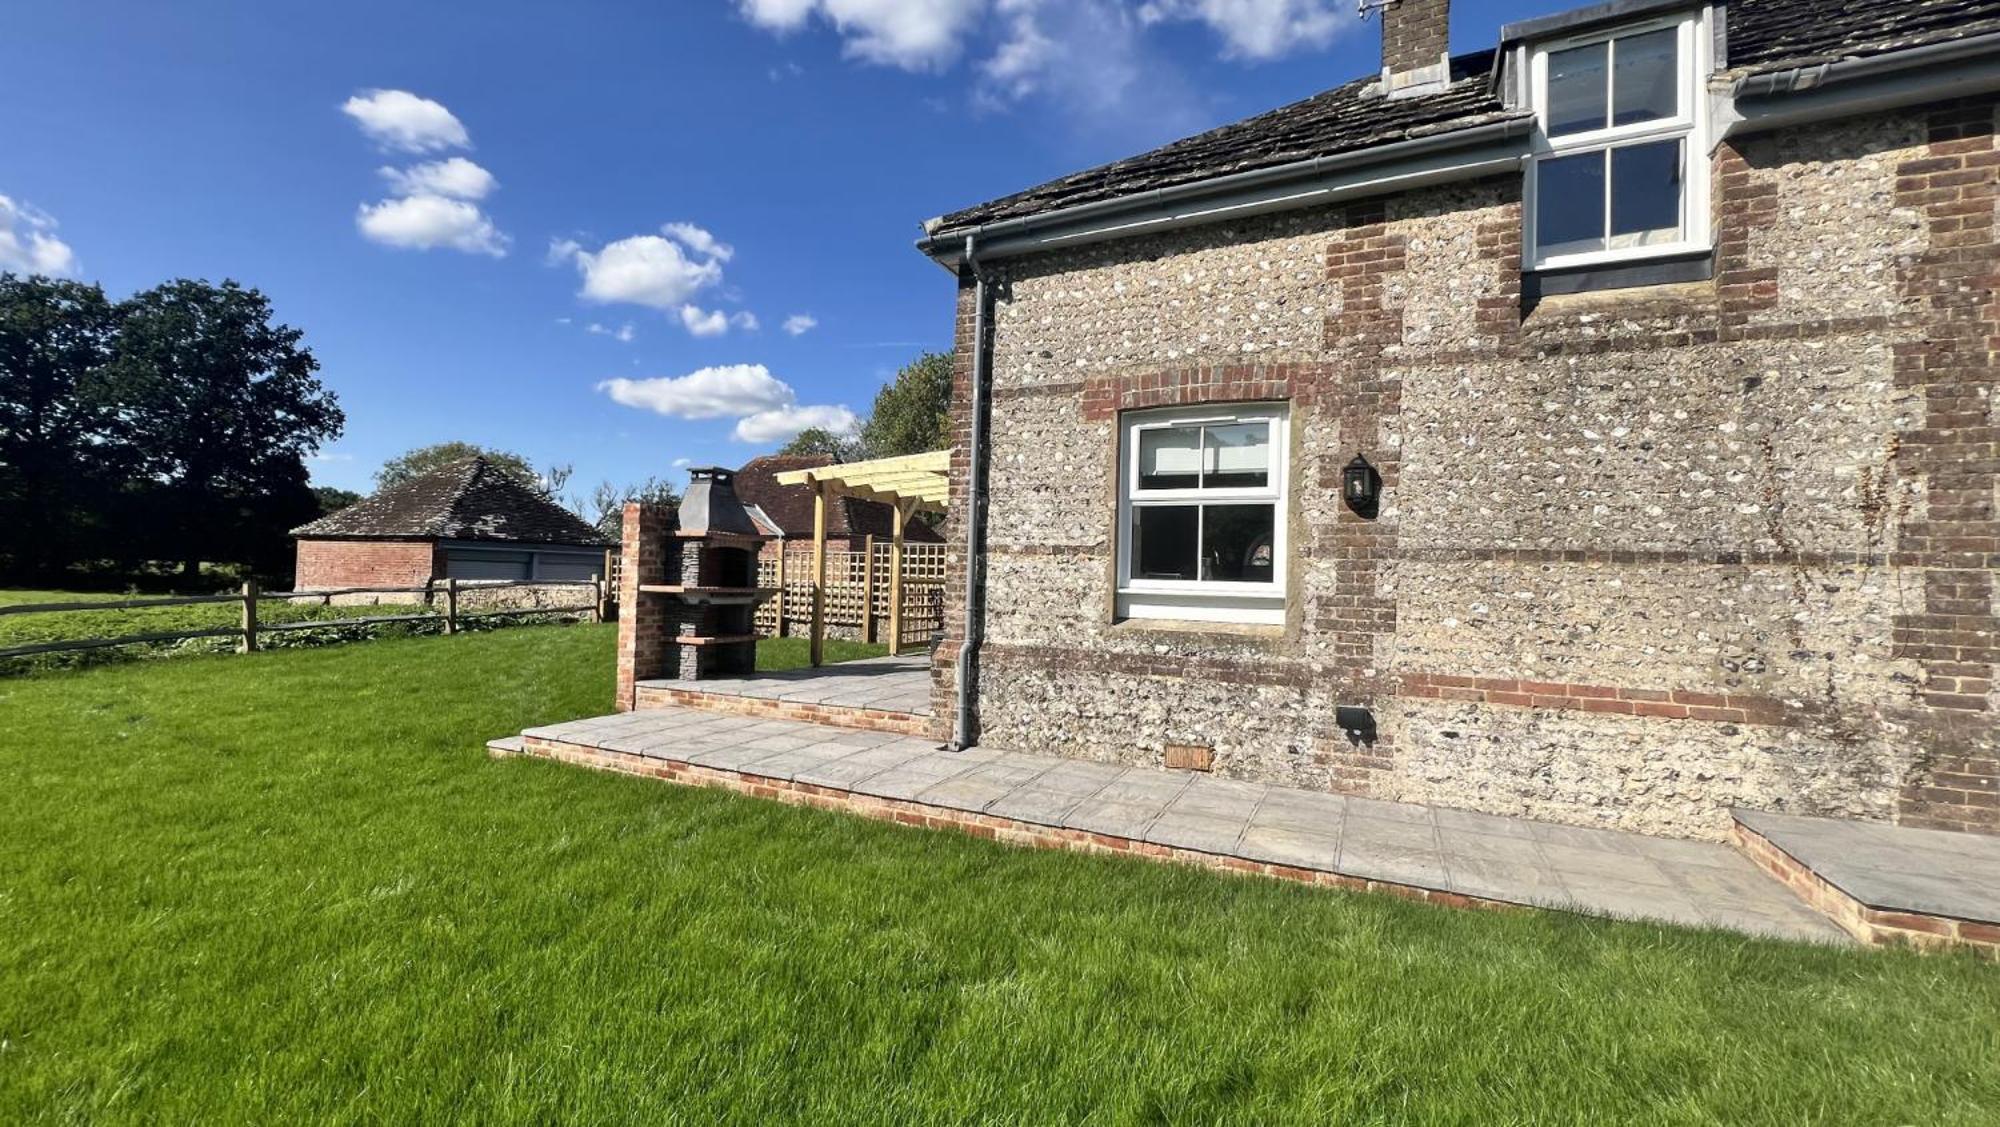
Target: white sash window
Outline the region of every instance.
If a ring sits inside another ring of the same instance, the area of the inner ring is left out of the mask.
[[[1538,126],[1526,193],[1526,226],[1534,269],[1561,269],[1704,251],[1709,248],[1706,100],[1697,80],[1710,55],[1703,13],[1685,14],[1536,46],[1531,53],[1530,84]]]
[[[1282,623],[1284,616],[1287,410],[1281,405],[1258,404],[1239,407],[1207,407],[1131,413],[1124,416],[1119,498],[1118,609],[1119,617]]]

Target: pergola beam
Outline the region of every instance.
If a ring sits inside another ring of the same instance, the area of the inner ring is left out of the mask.
[[[814,518],[810,661],[816,667],[822,664],[825,620],[827,505],[831,499],[846,496],[890,505],[894,511],[890,571],[890,651],[900,651],[902,623],[901,605],[904,529],[907,518],[918,508],[943,512],[950,503],[949,477],[951,450],[940,450],[918,454],[786,471],[773,476],[778,485],[809,487],[813,492]]]

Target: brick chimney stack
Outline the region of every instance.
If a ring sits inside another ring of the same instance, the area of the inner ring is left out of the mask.
[[[1386,0],[1378,9],[1382,23],[1382,79],[1384,91],[1391,97],[1405,97],[1441,90],[1449,81],[1449,0]]]

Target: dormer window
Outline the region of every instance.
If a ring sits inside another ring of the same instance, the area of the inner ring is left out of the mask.
[[[1556,270],[1707,251],[1709,244],[1705,103],[1698,81],[1708,55],[1703,15],[1693,13],[1536,45],[1531,52],[1530,89],[1539,128],[1526,187],[1527,240],[1535,270]]]

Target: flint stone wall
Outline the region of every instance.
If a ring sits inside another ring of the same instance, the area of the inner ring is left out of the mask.
[[[1987,339],[1994,335],[1993,102],[1984,100],[1791,130],[1722,147],[1713,165],[1718,260],[1713,281],[1549,299],[1530,310],[1521,302],[1518,177],[1091,246],[997,264],[986,614],[978,697],[983,742],[1107,761],[1160,765],[1166,743],[1211,745],[1222,775],[1657,833],[1720,838],[1732,805],[1980,830],[2000,829],[1993,716],[1994,419]],[[1270,398],[1292,403],[1290,620],[1283,629],[1113,621],[1117,413],[1140,405]],[[1382,468],[1387,485],[1379,518],[1363,522],[1337,501],[1338,470],[1358,450]],[[962,282],[954,522],[963,511],[972,302]],[[964,589],[955,560],[935,697],[948,716]],[[1372,710],[1379,738],[1356,744],[1332,723],[1344,703]]]

